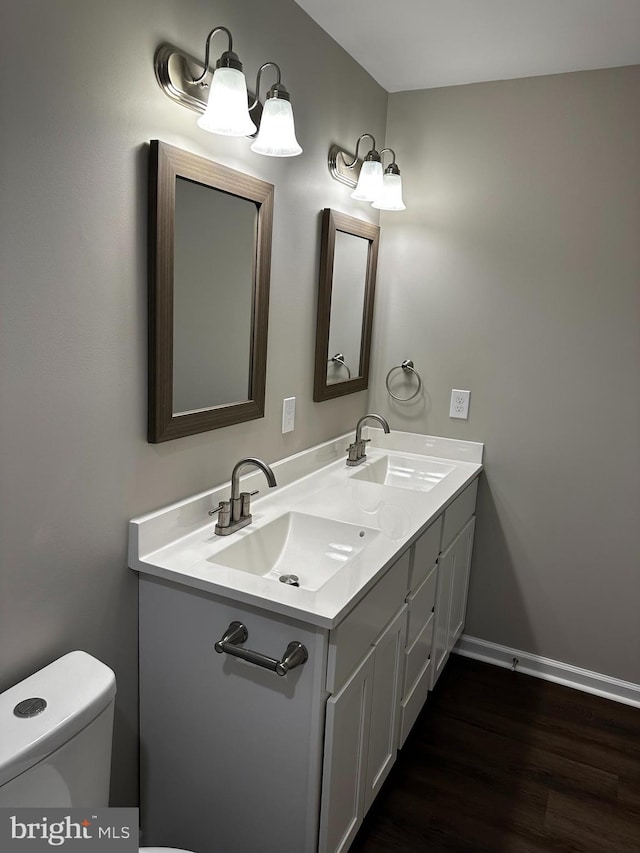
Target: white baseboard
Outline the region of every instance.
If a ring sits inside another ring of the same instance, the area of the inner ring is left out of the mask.
[[[624,681],[557,661],[519,650],[503,646],[463,634],[452,651],[458,654],[503,667],[512,668],[516,659],[516,671],[521,672],[635,707],[640,707],[640,684]]]

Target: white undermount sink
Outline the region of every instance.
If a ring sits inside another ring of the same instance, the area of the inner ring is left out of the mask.
[[[432,489],[454,470],[455,465],[426,458],[421,458],[388,454],[377,459],[364,463],[363,467],[352,475],[353,479],[361,480],[401,488],[425,492]]]
[[[208,559],[210,562],[255,575],[277,580],[282,576],[296,575],[300,588],[312,591],[317,590],[376,538],[380,533],[373,529],[339,521],[289,511],[261,528],[246,528],[238,534],[240,538]]]

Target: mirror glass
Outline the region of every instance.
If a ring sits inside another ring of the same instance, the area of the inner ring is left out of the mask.
[[[368,377],[379,232],[379,227],[326,208],[323,214],[321,248],[314,388],[314,400],[320,401],[366,389],[368,385]]]
[[[327,378],[328,383],[341,382],[361,375],[362,317],[366,285],[369,245],[369,241],[365,238],[338,230],[335,237],[333,277],[331,297]],[[334,359],[335,354],[341,354],[342,358]]]
[[[149,248],[150,272],[149,295],[149,442],[159,442],[264,416],[264,406],[273,191],[272,185],[154,140],[151,144]]]
[[[176,180],[174,253],[173,403],[172,408],[174,414],[217,406],[249,399],[254,260],[256,248],[257,209],[253,201],[216,191],[205,185],[178,176]]]

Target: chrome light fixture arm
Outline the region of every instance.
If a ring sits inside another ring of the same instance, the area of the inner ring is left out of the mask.
[[[381,149],[380,154],[381,160],[384,164],[384,156],[383,156],[386,152],[390,152],[392,156],[391,162],[384,171],[385,174],[400,174],[400,171],[396,163],[396,154],[394,150],[389,147]]]
[[[191,78],[189,82],[196,84],[208,85],[203,81],[209,72],[209,64],[211,44],[213,37],[219,32],[223,32],[227,35],[228,41],[228,50],[222,54],[215,67],[230,67],[242,71],[243,66],[238,57],[233,51],[233,42],[231,33],[225,26],[217,26],[210,31],[206,39],[205,45],[204,69],[201,75],[196,78]]]
[[[376,150],[376,144],[375,139],[370,133],[363,133],[358,139],[356,145],[355,157],[351,163],[347,162],[343,155],[344,164],[346,168],[351,169],[355,166],[359,159],[358,154],[361,141],[367,136],[372,142],[372,146],[364,160],[373,160],[380,161],[380,155]]]
[[[262,64],[258,70],[256,77],[255,96],[253,102],[249,107],[250,112],[254,109],[259,102],[260,84],[263,71],[269,67],[276,68],[277,77],[276,81],[268,91],[267,98],[279,98],[285,100],[290,101],[290,96],[284,85],[281,84],[281,69],[274,61],[269,61]]]

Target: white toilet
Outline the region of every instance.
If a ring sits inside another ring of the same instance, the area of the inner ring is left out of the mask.
[[[55,661],[0,695],[0,808],[15,807],[108,807],[114,704],[116,689],[115,676],[111,669],[85,652],[75,650]],[[139,848],[146,853],[189,853],[175,848]]]

